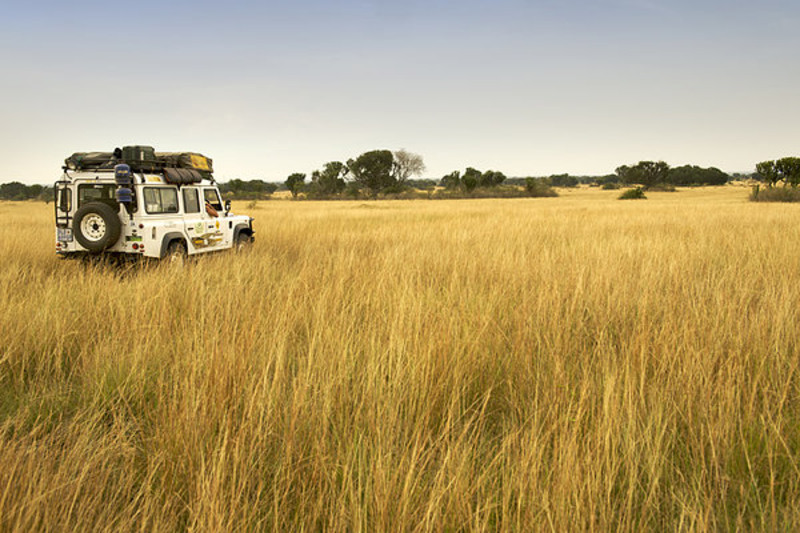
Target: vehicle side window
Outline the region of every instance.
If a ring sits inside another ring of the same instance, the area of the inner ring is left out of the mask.
[[[90,202],[98,202],[107,204],[116,210],[119,206],[115,196],[116,186],[109,184],[82,184],[78,186],[78,207]]]
[[[184,207],[184,213],[200,213],[200,205],[199,201],[198,190],[193,188],[188,188],[184,187],[182,191]]]
[[[223,207],[218,193],[216,189],[204,189],[204,200],[210,204],[214,209],[218,211],[222,211]]]
[[[176,188],[158,187],[144,187],[144,197],[145,209],[148,214],[178,213],[178,198]]]

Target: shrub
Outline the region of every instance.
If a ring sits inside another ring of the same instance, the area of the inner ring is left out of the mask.
[[[577,178],[568,174],[561,174],[559,175],[551,175],[549,179],[551,185],[555,187],[562,187],[566,188],[577,187],[579,183]]]
[[[607,182],[603,183],[601,188],[604,190],[618,190],[620,187],[619,183],[615,182]]]
[[[650,186],[647,190],[649,191],[664,192],[676,192],[676,189],[674,185],[667,183],[661,183]]]
[[[530,197],[557,197],[558,193],[550,186],[546,180],[529,177],[525,181],[525,187],[526,191]]]
[[[519,198],[530,197],[531,195],[525,188],[509,185],[499,185],[501,186],[483,187],[478,187],[469,192],[462,189],[438,189],[427,194],[426,198],[437,199],[452,199],[475,198]],[[553,195],[557,196],[554,190]]]
[[[800,189],[792,187],[773,187],[761,188],[757,185],[753,187],[753,188],[750,198],[751,201],[762,202],[800,202]]]
[[[611,174],[603,176],[597,178],[596,181],[599,185],[604,186],[608,184],[618,185],[616,188],[619,188],[619,183],[620,179],[618,175],[614,174]]]
[[[409,189],[404,183],[400,182],[395,182],[380,191],[385,195],[393,195],[400,194],[404,192]]]
[[[359,184],[355,182],[348,182],[344,192],[345,196],[349,197],[353,199],[359,198],[361,195]]]
[[[646,199],[643,189],[641,187],[637,187],[632,189],[627,190],[620,195],[618,199],[622,200],[629,199]]]

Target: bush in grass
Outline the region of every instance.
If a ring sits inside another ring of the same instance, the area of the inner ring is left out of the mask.
[[[550,186],[546,179],[542,179],[529,177],[525,179],[525,189],[529,197],[557,197],[558,193]]]
[[[676,189],[674,185],[667,183],[661,183],[650,186],[647,190],[649,191],[660,192],[676,192]]]
[[[640,187],[627,190],[620,195],[618,199],[622,200],[631,199],[646,199],[643,189]]]
[[[604,190],[616,190],[620,189],[620,187],[619,183],[615,182],[606,182],[602,184],[601,189]]]
[[[559,175],[551,175],[549,179],[551,186],[556,187],[562,187],[566,188],[577,187],[580,181],[575,177],[568,174],[561,174]]]
[[[762,188],[756,184],[753,188],[750,198],[751,201],[762,202],[800,202],[800,188],[790,187],[770,187]]]

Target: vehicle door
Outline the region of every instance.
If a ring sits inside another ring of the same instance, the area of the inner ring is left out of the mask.
[[[230,247],[230,239],[227,235],[223,209],[217,189],[213,187],[203,187],[198,189],[200,194],[200,207],[202,224],[196,225],[193,235],[193,245],[200,251],[210,251]],[[202,229],[202,233],[198,232]]]
[[[142,204],[145,213],[140,213],[150,226],[150,233],[146,240],[152,241],[148,246],[160,246],[166,234],[176,232],[183,233],[184,229],[179,204],[179,192],[176,186],[149,185],[142,188]]]
[[[188,238],[189,244],[188,252],[191,254],[210,250],[205,240],[204,236],[208,231],[204,208],[201,199],[201,191],[196,187],[184,185],[181,189],[181,199],[183,207],[185,232]]]

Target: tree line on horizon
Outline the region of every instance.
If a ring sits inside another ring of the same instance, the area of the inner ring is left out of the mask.
[[[505,186],[506,193],[521,192],[534,196],[554,196],[553,188],[575,187],[584,184],[614,188],[625,185],[638,185],[646,189],[656,187],[668,189],[678,186],[695,186],[722,185],[734,179],[764,179],[759,173],[730,175],[715,167],[704,168],[696,165],[670,167],[665,161],[641,161],[632,165],[622,165],[612,174],[601,176],[574,176],[563,174],[540,177],[508,178],[503,172],[495,170],[482,171],[470,166],[463,171],[455,170],[437,179],[409,179],[414,175],[421,175],[425,168],[422,157],[405,151],[372,150],[346,162],[332,161],[324,164],[322,169],[312,172],[310,181],[306,182],[307,174],[298,172],[289,175],[283,185],[297,198],[301,196],[308,198],[356,197],[362,194],[372,197],[401,194],[411,189],[427,190],[430,198],[434,189],[440,188],[445,191],[442,197],[454,197],[461,193],[472,196],[480,195],[499,196],[493,191]]]
[[[439,197],[524,195],[533,196],[557,196],[553,188],[575,187],[582,184],[610,188],[638,185],[646,189],[662,187],[721,185],[733,180],[752,179],[772,188],[780,182],[795,188],[800,184],[800,158],[790,157],[757,163],[754,173],[729,175],[715,167],[704,168],[694,165],[671,167],[664,161],[641,161],[635,164],[618,166],[614,173],[602,176],[575,176],[568,174],[556,174],[544,177],[507,177],[503,172],[495,170],[482,171],[468,166],[464,171],[455,170],[437,179],[412,179],[426,171],[422,156],[402,149],[395,151],[381,149],[369,151],[345,161],[329,161],[309,175],[298,172],[292,173],[280,184],[259,179],[251,180],[234,179],[218,183],[220,190],[228,199],[266,199],[278,190],[288,190],[294,198],[303,197],[311,199],[371,197],[400,195],[417,190],[427,191],[430,198],[437,188],[443,189]],[[17,181],[0,184],[0,200],[40,200],[48,202],[53,196],[53,187],[45,185],[27,185]]]
[[[310,182],[306,182],[306,174],[297,172],[288,176],[284,184],[296,199],[301,195],[308,198],[328,198],[345,195],[355,197],[365,192],[369,196],[401,194],[411,188],[427,190],[430,194],[436,187],[444,190],[443,197],[454,197],[458,194],[499,196],[495,191],[504,185],[507,194],[521,192],[531,196],[553,196],[557,194],[551,188],[575,187],[582,184],[615,188],[625,185],[639,185],[646,189],[656,187],[722,185],[734,179],[761,178],[757,173],[748,175],[737,174],[730,175],[715,167],[704,168],[694,165],[685,165],[673,168],[663,161],[641,161],[633,165],[623,165],[617,168],[613,174],[602,176],[572,176],[568,174],[560,174],[544,177],[508,178],[503,172],[495,170],[482,171],[470,166],[463,171],[455,170],[436,180],[427,179],[413,180],[409,176],[421,174],[425,168],[421,156],[401,150],[393,153],[387,150],[373,150],[347,162],[331,161],[312,173]],[[407,164],[413,160],[413,167]]]

